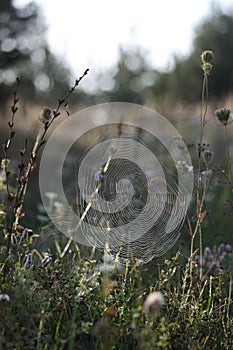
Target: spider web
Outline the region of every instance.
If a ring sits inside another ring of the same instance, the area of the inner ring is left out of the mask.
[[[174,245],[180,235],[180,231],[186,215],[187,208],[191,198],[191,192],[187,190],[185,176],[187,175],[187,185],[190,180],[190,171],[182,175],[182,181],[180,181],[180,171],[173,157],[175,153],[182,153],[180,143],[171,138],[173,150],[173,156],[162,142],[147,130],[123,122],[124,118],[120,118],[122,122],[114,124],[106,124],[102,127],[93,128],[81,137],[72,147],[75,155],[80,148],[84,148],[81,159],[75,162],[72,181],[75,185],[76,191],[76,202],[73,206],[73,212],[64,204],[63,213],[53,213],[49,215],[55,229],[50,224],[42,228],[42,235],[46,236],[49,232],[59,230],[71,239],[81,244],[103,250],[107,247],[109,254],[123,262],[138,259],[145,263],[156,257],[161,257]],[[68,183],[67,188],[71,187],[69,182],[64,179],[64,184]],[[71,207],[71,198],[68,203]],[[91,145],[86,140],[91,140]]]

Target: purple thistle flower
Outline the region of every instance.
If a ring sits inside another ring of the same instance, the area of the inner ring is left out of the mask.
[[[104,180],[104,172],[103,168],[101,168],[96,172],[95,176],[95,180],[97,181],[101,181],[100,182]]]
[[[23,260],[23,266],[26,268],[30,267],[32,264],[32,255],[33,254],[29,253],[27,254],[26,254]]]
[[[42,264],[44,268],[46,267],[51,263],[52,259],[51,257],[47,256],[44,258],[43,257]]]
[[[15,233],[12,233],[11,236],[11,242],[13,246],[17,245],[18,241],[16,236]]]
[[[20,239],[20,244],[27,240],[28,238],[28,230],[29,229],[25,228],[22,235]]]
[[[210,256],[211,252],[211,249],[208,247],[207,246],[204,250],[204,256],[206,257]]]

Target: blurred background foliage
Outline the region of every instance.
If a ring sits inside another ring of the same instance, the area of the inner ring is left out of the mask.
[[[200,73],[200,62],[199,57],[201,52],[207,49],[211,50],[215,53],[214,68],[213,72],[211,73],[210,84],[209,86],[211,97],[219,99],[232,91],[233,87],[233,65],[232,61],[233,53],[233,39],[232,35],[233,29],[233,17],[224,14],[219,11],[211,13],[196,30],[193,41],[193,49],[187,58],[181,59],[179,57],[175,58],[175,62],[174,66],[170,72],[159,74],[158,78],[154,86],[154,90],[155,94],[165,93],[169,93],[176,98],[185,102],[200,101],[200,88],[202,80],[202,77]]]
[[[62,91],[66,91],[69,87],[70,75],[70,70],[51,52],[46,40],[46,29],[41,16],[38,6],[32,2],[22,8],[16,8],[13,0],[1,0],[0,5],[0,90],[0,101],[1,105],[8,101],[10,94],[15,83],[16,77],[19,77],[22,81],[20,92],[21,97],[26,101],[39,103],[45,100],[49,101],[58,99]]]
[[[118,63],[107,72],[102,72],[96,77],[97,81],[98,91],[94,91],[96,96],[104,94],[105,99],[112,101],[124,101],[150,105],[157,101],[159,104],[163,100],[178,101],[185,103],[196,102],[200,101],[202,77],[200,66],[200,53],[204,50],[211,49],[215,54],[214,68],[210,80],[210,96],[218,99],[230,93],[233,89],[233,36],[233,14],[224,14],[219,7],[214,6],[207,17],[198,26],[194,34],[191,53],[186,57],[173,56],[173,66],[165,72],[151,67],[147,60],[147,53],[139,47],[129,48],[119,48],[119,56]],[[53,102],[63,95],[73,80],[70,69],[66,63],[52,53],[46,41],[46,26],[38,6],[33,1],[22,8],[17,8],[12,0],[1,0],[0,7],[0,100],[2,107],[8,99],[16,78],[19,77],[22,81],[20,92],[23,99],[38,104]],[[89,102],[91,96],[82,91],[81,95],[84,104]]]
[[[186,143],[197,145],[199,132],[199,105],[201,97],[202,76],[200,53],[204,50],[211,50],[215,53],[214,67],[209,80],[210,101],[216,109],[219,103],[233,94],[233,14],[224,14],[219,8],[213,8],[209,15],[199,24],[194,34],[191,53],[185,57],[174,56],[173,65],[166,71],[161,71],[152,67],[147,60],[147,53],[139,47],[127,49],[119,48],[119,57],[117,65],[108,71],[100,73],[96,78],[98,89],[92,94],[83,91],[81,86],[70,99],[70,105],[75,104],[75,112],[79,108],[96,103],[111,101],[122,101],[143,104],[156,109],[167,116],[178,117],[174,123],[185,139]],[[38,7],[35,3],[31,2],[23,8],[17,8],[12,0],[0,0],[0,118],[1,126],[0,143],[6,142],[7,122],[1,123],[5,115],[9,119],[10,111],[9,104],[12,100],[12,92],[17,76],[22,82],[19,90],[20,102],[20,113],[25,119],[28,113],[27,123],[18,123],[19,129],[15,138],[11,156],[27,136],[29,146],[33,139],[31,125],[37,118],[38,113],[44,105],[56,106],[57,100],[64,95],[77,77],[72,77],[71,70],[66,63],[52,53],[46,41],[46,27]],[[233,210],[223,197],[224,192],[221,187],[215,188],[210,193],[211,203],[215,202],[216,210],[208,216],[207,235],[211,239],[214,230],[219,235],[232,235],[232,229],[229,225],[229,218]],[[207,142],[211,143],[211,147],[220,163],[219,167],[224,166],[225,156],[224,134],[215,120],[208,130],[209,134]],[[32,175],[33,191],[28,192],[26,204],[30,209],[26,218],[34,228],[39,223],[35,220],[39,197],[38,180]],[[178,106],[192,106],[188,112],[179,113],[183,109]],[[195,146],[193,152],[195,158],[196,152]],[[17,160],[14,167],[17,168]],[[28,103],[29,107],[25,108]]]
[[[146,61],[146,53],[137,48],[135,50],[127,52],[120,50],[120,58],[114,76],[114,88],[107,94],[111,100],[120,100],[143,103],[149,101],[163,98],[169,96],[169,100],[185,103],[196,102],[200,101],[201,94],[202,76],[200,68],[200,53],[204,50],[210,49],[215,53],[214,68],[213,72],[211,73],[209,89],[211,98],[221,98],[232,92],[233,88],[233,63],[232,59],[233,55],[233,19],[232,15],[223,14],[220,9],[213,9],[209,16],[205,18],[195,30],[192,46],[192,50],[188,56],[184,58],[174,56],[172,68],[166,72],[153,69]]]

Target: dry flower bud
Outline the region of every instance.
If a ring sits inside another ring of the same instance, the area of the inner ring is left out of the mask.
[[[15,233],[12,233],[11,236],[11,242],[13,246],[17,245],[18,241],[16,236]]]
[[[203,65],[207,63],[211,63],[213,61],[214,57],[214,56],[213,52],[209,50],[206,50],[202,52],[201,56],[201,60],[203,64]]]
[[[46,123],[50,121],[52,117],[52,110],[48,107],[44,107],[40,113],[38,118],[39,118],[40,121],[45,124]]]
[[[22,235],[20,239],[20,243],[22,243],[28,239],[28,230],[29,229],[25,228]]]
[[[32,264],[32,255],[33,254],[29,253],[27,254],[26,254],[23,260],[23,266],[26,268],[30,267]]]
[[[225,126],[227,126],[229,124],[229,120],[231,113],[230,109],[229,109],[225,107],[218,109],[215,111],[215,114],[220,122]]]

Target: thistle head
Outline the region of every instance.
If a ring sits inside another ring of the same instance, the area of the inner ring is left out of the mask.
[[[215,111],[215,114],[220,122],[225,126],[227,126],[230,122],[230,118],[232,118],[232,114],[230,110],[231,109],[229,109],[225,107],[218,109]]]
[[[202,52],[201,56],[201,60],[203,64],[207,63],[211,63],[213,61],[214,57],[214,55],[212,51],[210,50],[206,50]]]
[[[213,52],[209,50],[206,50],[202,52],[201,57],[202,64],[202,68],[204,72],[204,74],[209,75],[213,67],[212,63],[214,56]]]

